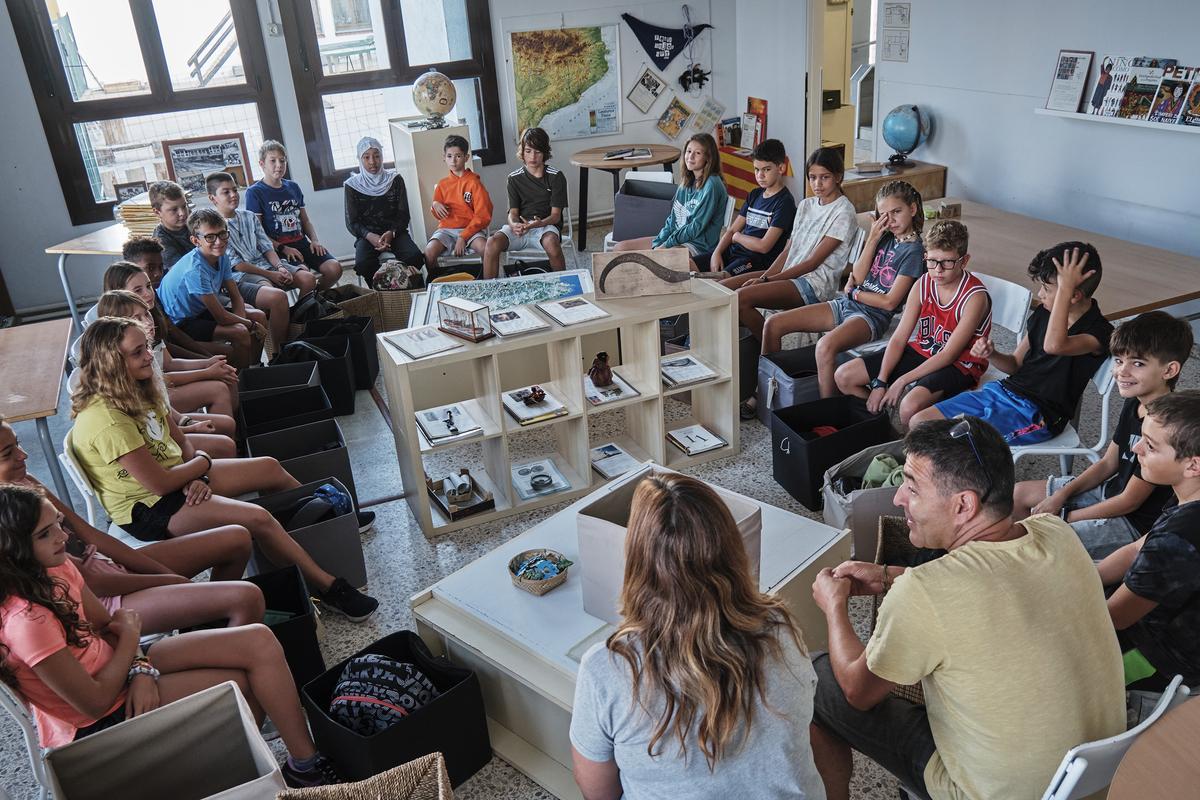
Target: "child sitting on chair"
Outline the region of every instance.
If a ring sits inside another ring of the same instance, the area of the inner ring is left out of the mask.
[[[545,252],[552,270],[564,270],[566,263],[561,244],[561,229],[567,202],[567,186],[565,176],[557,169],[546,164],[552,153],[549,135],[541,128],[534,127],[524,130],[518,143],[517,156],[524,165],[508,175],[507,190],[509,210],[507,223],[487,240],[484,261],[483,278],[498,278],[501,258],[506,250],[540,249]]]

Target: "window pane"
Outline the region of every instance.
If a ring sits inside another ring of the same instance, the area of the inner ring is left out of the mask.
[[[234,84],[243,84],[245,80],[236,33],[228,0],[208,0],[202,3],[181,3],[176,0],[154,0],[154,9],[173,88],[177,91]]]
[[[400,0],[409,65],[436,64],[472,58],[465,0]]]
[[[150,89],[128,0],[46,0],[47,9],[73,99],[78,101],[149,93]]]
[[[328,75],[371,71],[390,67],[379,0],[313,0],[312,5],[323,74]]]
[[[411,86],[322,95],[335,169],[357,168],[356,145],[363,136],[374,136],[383,144],[385,161],[393,161],[388,120],[397,117],[423,116],[413,105]],[[481,135],[481,123],[476,79],[461,79],[454,81],[458,99],[450,117],[461,117],[467,123],[472,150],[486,146]]]
[[[114,185],[138,181],[164,180],[168,177],[161,145],[162,140],[212,135],[243,133],[246,139],[250,170],[257,171],[257,151],[263,140],[256,104],[245,104],[75,124],[75,128],[93,194],[97,202],[115,199]],[[258,175],[250,174],[247,179],[252,180]]]

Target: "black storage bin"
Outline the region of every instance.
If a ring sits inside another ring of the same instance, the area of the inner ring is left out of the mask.
[[[317,362],[321,383],[327,394],[335,416],[353,414],[355,410],[355,396],[356,388],[350,342],[349,337],[337,336],[305,339],[311,344],[329,353],[333,358]]]
[[[752,334],[748,328],[739,327],[739,402],[745,402],[756,393],[757,386],[758,362],[760,356],[761,344]]]
[[[847,396],[816,400],[773,411],[770,422],[773,450],[773,477],[790,495],[811,510],[819,510],[822,504],[821,488],[825,470],[867,447],[898,439],[899,435],[893,428],[886,413],[870,414],[863,399]],[[837,431],[824,437],[813,434],[812,429],[819,426],[834,426]]]
[[[356,513],[353,509],[332,518],[316,522],[305,527],[289,528],[287,532],[316,563],[321,568],[335,577],[342,577],[353,587],[361,589],[367,585],[368,578]],[[282,512],[292,509],[299,499],[310,497],[320,485],[327,483],[342,491],[348,490],[337,478],[329,477],[309,482],[293,489],[262,496],[251,501],[269,512],[287,528],[287,523]],[[280,567],[268,558],[259,545],[255,542],[249,567],[252,574],[270,573]]]
[[[346,336],[349,340],[354,373],[355,389],[368,390],[373,387],[380,369],[376,344],[376,332],[374,322],[371,317],[361,317],[357,316],[340,319],[325,319],[306,322],[301,339],[306,340],[328,337]]]
[[[282,646],[291,673],[297,686],[301,686],[325,672],[325,665],[317,637],[317,621],[307,587],[298,567],[293,565],[244,579],[260,587],[263,593],[267,610],[292,614],[293,618],[268,625]]]
[[[287,472],[302,483],[320,480],[330,476],[337,478],[344,484],[354,498],[357,506],[358,500],[350,461],[343,433],[336,420],[330,419],[247,438],[245,443],[247,457],[269,456],[276,458]],[[310,364],[311,368],[316,369],[316,364]]]
[[[241,370],[238,378],[239,398],[243,400],[279,393],[286,390],[319,385],[320,379],[316,365],[310,362],[269,366],[255,366]]]
[[[317,385],[282,391],[274,394],[248,399],[241,402],[238,411],[244,435],[248,437],[331,418],[335,412],[322,386]]]
[[[811,345],[761,356],[756,360],[757,404],[756,408],[759,420],[765,425],[770,425],[770,411],[820,399],[815,353],[816,345]],[[839,353],[834,359],[838,366],[851,358],[847,353]]]
[[[673,182],[662,182],[639,180],[625,180],[614,197],[613,238],[615,242],[655,235],[659,232],[672,209],[673,199],[678,186]]]
[[[437,688],[439,695],[426,705],[415,710],[387,731],[366,738],[346,728],[328,715],[334,689],[349,659],[341,662],[304,686],[301,695],[317,748],[333,762],[348,780],[361,780],[432,752],[442,752],[453,785],[458,786],[489,762],[492,755],[480,685],[476,674],[471,670],[453,665],[443,657],[434,658],[418,635],[411,631],[398,631],[353,654],[352,658],[371,653],[414,664]]]

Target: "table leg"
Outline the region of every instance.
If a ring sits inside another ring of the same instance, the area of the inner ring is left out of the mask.
[[[56,448],[50,436],[47,419],[46,417],[41,417],[36,420],[36,424],[43,451],[59,497],[65,505],[72,506],[73,502],[58,461]]]
[[[579,222],[577,234],[577,251],[582,252],[586,251],[587,221],[587,207],[589,171],[588,167],[580,167],[578,212],[579,210]]]
[[[613,191],[614,197],[619,191],[620,169],[611,171],[612,178],[613,182]]]
[[[66,270],[66,262],[69,254],[61,253],[58,259],[58,271],[74,326],[74,333],[78,335],[82,333],[81,319],[74,298]]]

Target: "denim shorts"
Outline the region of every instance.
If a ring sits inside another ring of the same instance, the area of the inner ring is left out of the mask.
[[[864,319],[869,326],[872,340],[882,339],[891,321],[893,313],[868,306],[841,294],[829,302],[830,307],[833,314],[835,327],[852,318],[857,317]]]
[[[1069,523],[1078,536],[1092,558],[1098,562],[1116,550],[1136,540],[1141,535],[1124,515],[1105,519],[1092,519]],[[1064,506],[1064,511],[1072,511],[1096,505],[1104,500],[1103,485],[1077,494],[1070,498]],[[1047,481],[1047,497],[1067,485],[1074,476],[1050,476]]]
[[[545,250],[540,240],[547,234],[553,234],[561,240],[561,234],[557,226],[547,225],[528,229],[524,235],[517,235],[507,223],[499,231],[509,240],[509,250],[515,251],[522,250]]]
[[[792,279],[791,280],[802,298],[805,305],[815,305],[821,302],[816,292],[811,286],[804,276]]]
[[[977,416],[995,427],[1010,446],[1030,445],[1049,440],[1054,435],[1036,403],[1005,388],[1002,381],[988,382],[978,389],[939,402],[934,405],[946,419],[964,415]]]

